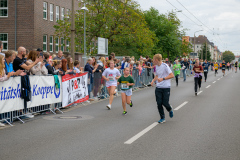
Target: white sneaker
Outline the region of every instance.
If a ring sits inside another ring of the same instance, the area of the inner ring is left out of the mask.
[[[0,122],[0,127],[4,127],[6,125]]]
[[[34,118],[34,115],[30,114],[32,113],[28,113],[24,115],[28,118]]]
[[[119,90],[115,89],[116,94],[114,95],[117,96],[118,96],[118,91]]]
[[[90,101],[88,100],[84,102],[90,103]]]
[[[108,109],[109,111],[111,109],[111,105],[109,104],[106,106]]]

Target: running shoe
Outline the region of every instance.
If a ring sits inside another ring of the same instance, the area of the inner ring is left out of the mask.
[[[173,118],[174,114],[172,109],[169,113],[169,117],[172,118]]]
[[[121,114],[126,115],[127,113],[127,111],[123,111],[123,113]]]
[[[131,99],[130,107],[133,107],[133,103]]]
[[[108,109],[109,111],[111,109],[111,105],[109,104],[106,106]]]
[[[195,92],[195,96],[197,96],[197,92]]]
[[[165,119],[161,119],[157,122],[159,123],[163,123],[167,121]]]

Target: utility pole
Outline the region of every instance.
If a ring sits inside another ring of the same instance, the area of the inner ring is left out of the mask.
[[[74,4],[74,0],[72,0],[72,12],[71,27],[71,56],[73,60],[74,63],[75,60],[75,13]]]

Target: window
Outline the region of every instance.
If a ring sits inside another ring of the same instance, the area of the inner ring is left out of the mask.
[[[55,52],[58,52],[59,50],[59,40],[58,36],[55,40]]]
[[[47,50],[47,35],[43,35],[43,52],[46,52]]]
[[[59,6],[56,6],[56,23],[59,19]]]
[[[3,45],[3,51],[7,51],[8,49],[8,34],[6,33],[0,33],[0,41],[2,41]]]
[[[64,40],[65,39],[61,38],[61,49],[64,53]]]
[[[66,51],[69,52],[69,40],[67,40],[66,43]]]
[[[8,17],[8,1],[6,0],[0,0],[0,17]]]
[[[66,9],[66,18],[69,18],[70,13],[70,9]]]
[[[52,4],[50,4],[50,21],[53,21],[54,15],[53,16],[54,10],[54,5]]]
[[[64,14],[65,9],[63,8],[61,8],[61,20],[64,20],[64,16],[65,12]]]
[[[50,36],[49,51],[52,52],[53,52],[53,36]]]
[[[43,2],[43,19],[47,20],[47,2]]]

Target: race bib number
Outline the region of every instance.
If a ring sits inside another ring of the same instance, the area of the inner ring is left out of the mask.
[[[209,72],[206,70],[204,70],[204,72]]]
[[[223,70],[225,70],[225,67],[222,67]]]
[[[108,77],[109,81],[114,81],[114,77],[112,76],[110,76]]]
[[[176,69],[175,70],[175,71],[179,71],[179,68],[178,68]]]
[[[129,89],[129,85],[128,87],[126,83],[122,83],[124,84],[121,84],[121,89]]]

